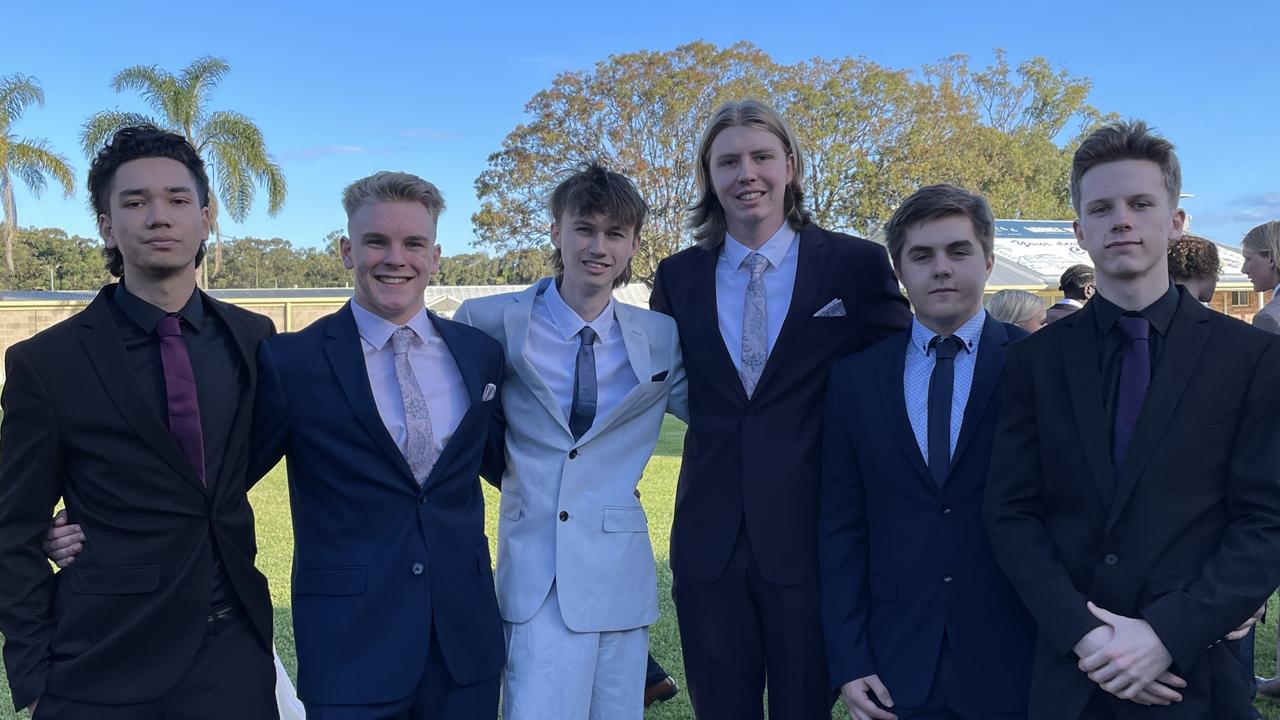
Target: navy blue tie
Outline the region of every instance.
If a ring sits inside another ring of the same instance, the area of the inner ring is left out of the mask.
[[[935,363],[930,382],[928,401],[927,443],[928,453],[928,464],[931,476],[940,489],[944,484],[950,467],[951,414],[954,389],[954,360],[962,346],[960,340],[953,336],[944,337],[936,336],[930,341],[930,348],[934,350]]]
[[[1150,383],[1151,375],[1150,352],[1150,323],[1145,317],[1124,315],[1117,319],[1116,326],[1126,341],[1121,352],[1119,385],[1114,418],[1113,447],[1113,461],[1116,472],[1120,471],[1124,463]]]
[[[597,404],[597,380],[593,345],[597,337],[596,332],[589,327],[585,327],[579,332],[580,344],[576,359],[574,391],[569,424],[575,440],[580,439],[590,428],[595,419]]]

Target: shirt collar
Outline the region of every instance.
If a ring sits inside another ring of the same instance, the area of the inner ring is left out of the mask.
[[[965,350],[970,354],[976,353],[987,313],[984,308],[980,308],[977,313],[958,328],[952,335],[960,339]],[[912,346],[924,356],[930,356],[929,344],[938,333],[924,326],[917,318],[913,316],[912,323]]]
[[[363,340],[378,350],[382,350],[391,337],[401,326],[391,322],[365,309],[353,298],[350,304],[359,334]],[[411,327],[425,346],[434,334],[434,328],[424,307],[418,311],[404,326]]]
[[[116,304],[132,322],[147,333],[154,333],[160,320],[171,314],[160,308],[140,298],[128,291],[123,277],[118,284],[114,297]],[[201,331],[205,315],[203,301],[198,289],[194,289],[184,306],[175,315],[186,321],[189,328],[197,333]]]
[[[1072,298],[1064,298],[1057,304],[1064,304],[1072,306],[1076,308],[1083,308],[1084,304],[1080,301],[1076,299]]]
[[[799,234],[785,221],[780,228],[757,250],[752,250],[726,232],[725,239],[722,252],[730,267],[736,271],[742,268],[742,262],[751,253],[758,252],[768,260],[771,267],[775,268],[779,267]]]
[[[1171,281],[1168,289],[1159,298],[1136,314],[1148,320],[1152,327],[1163,336],[1167,335],[1179,303],[1179,291]],[[1099,337],[1104,337],[1109,333],[1116,321],[1121,315],[1134,313],[1129,313],[1099,293],[1094,295],[1091,304],[1097,303],[1094,316]]]
[[[615,302],[612,296],[602,312],[591,322],[584,321],[564,300],[558,291],[557,283],[553,280],[546,285],[541,296],[561,337],[566,341],[575,340],[583,327],[591,327],[598,337],[602,339],[610,337],[616,324]]]

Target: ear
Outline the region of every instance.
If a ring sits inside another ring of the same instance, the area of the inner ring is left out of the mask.
[[[560,232],[560,227],[558,221],[553,221],[551,228],[551,244],[557,249],[561,249]]]
[[[1185,227],[1187,216],[1185,210],[1181,208],[1177,208],[1173,215],[1173,231],[1170,235],[1169,239],[1171,242],[1181,237]]]
[[[986,256],[985,259],[986,269],[985,278],[989,279],[993,269],[995,261],[995,256],[993,251],[991,254]]]
[[[788,153],[786,158],[787,166],[787,185],[793,182],[795,174],[795,158],[794,153]]]
[[[211,231],[212,227],[212,216],[209,208],[207,205],[201,208],[202,224],[203,232],[207,239],[207,237]]]
[[[103,213],[98,215],[98,228],[100,236],[103,240],[106,248],[111,249],[116,248],[116,242],[112,234],[112,222],[109,214]]]
[[[1078,218],[1073,220],[1073,232],[1075,236],[1077,244],[1081,249],[1086,251],[1087,255],[1087,249],[1084,244],[1084,240],[1083,233],[1079,219]]]
[[[344,267],[349,270],[353,269],[354,265],[351,257],[352,247],[352,241],[345,235],[340,238],[340,253]]]

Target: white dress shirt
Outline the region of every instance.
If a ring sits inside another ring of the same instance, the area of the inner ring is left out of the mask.
[[[594,346],[597,386],[597,401],[596,422],[606,416],[639,382],[630,364],[620,325],[616,320],[615,301],[611,298],[603,311],[590,322],[585,321],[564,301],[553,280],[547,279],[534,302],[525,353],[525,357],[558,400],[566,420],[570,419],[574,391],[577,355],[581,342],[578,336],[583,327],[590,326],[597,336]]]
[[[409,360],[429,409],[436,457],[442,452],[471,404],[458,366],[448,347],[423,308],[406,323],[417,334],[409,348]],[[407,451],[407,433],[403,398],[397,378],[391,336],[400,327],[363,308],[357,301],[351,300],[351,306],[360,337],[369,382],[379,414],[393,440],[403,453]]]
[[[758,250],[751,250],[727,233],[717,263],[715,274],[718,327],[735,368],[741,371],[741,361],[744,305],[750,271],[743,266],[743,260],[753,252],[758,252],[769,261],[762,275],[765,286],[768,341],[768,353],[772,351],[788,312],[794,289],[799,250],[798,233],[785,221],[777,232]]]
[[[910,344],[907,348],[903,378],[905,403],[912,428],[924,461],[928,465],[928,427],[929,387],[936,360],[929,344],[938,333],[928,329],[913,317]],[[954,334],[962,343],[963,351],[957,353],[954,362],[954,380],[950,424],[950,452],[954,456],[973,379],[979,343],[986,317],[986,309],[980,309],[977,314],[963,324]]]

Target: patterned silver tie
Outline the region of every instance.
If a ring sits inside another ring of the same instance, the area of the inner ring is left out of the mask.
[[[407,438],[405,456],[419,486],[424,483],[436,461],[436,455],[429,409],[410,362],[408,352],[412,341],[416,334],[412,328],[405,326],[397,329],[392,335],[395,369],[404,407]]]
[[[768,259],[761,254],[753,252],[743,259],[741,267],[748,269],[750,274],[744,301],[740,377],[748,399],[752,396],[765,366],[768,355],[767,307],[763,274],[768,265]]]

